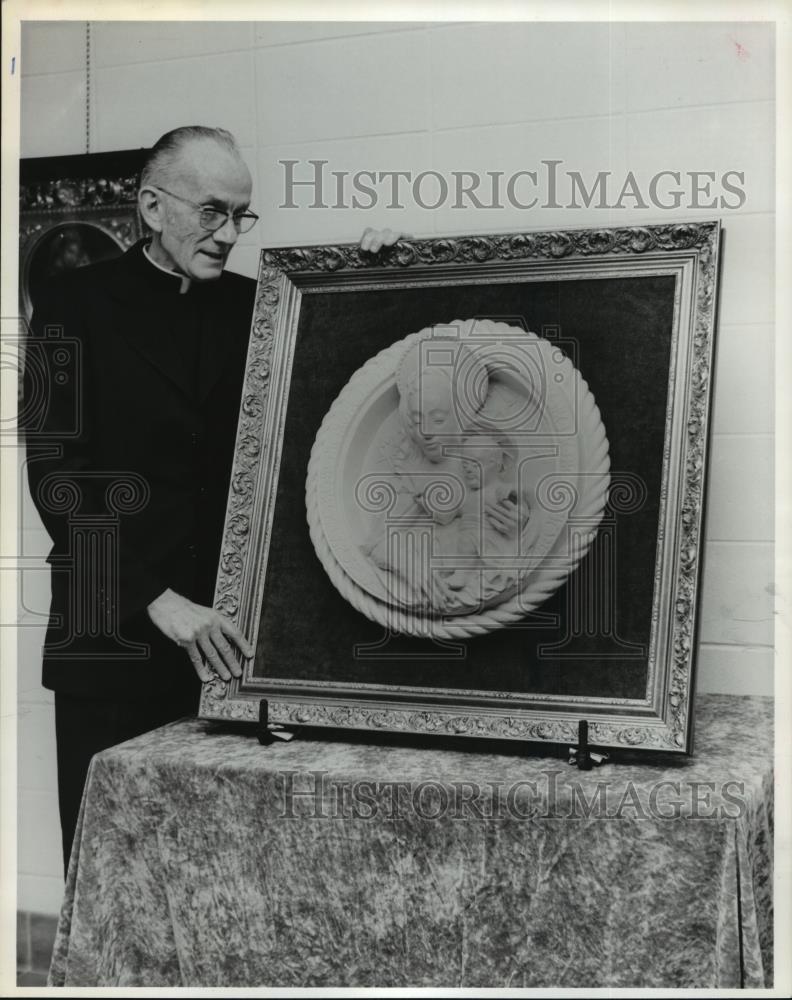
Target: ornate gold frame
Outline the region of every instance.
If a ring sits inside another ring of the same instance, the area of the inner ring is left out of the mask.
[[[508,696],[475,711],[467,700],[478,692],[421,688],[397,689],[397,702],[379,684],[337,685],[323,680],[309,685],[280,676],[276,684],[254,681],[249,663],[241,680],[204,686],[200,714],[206,718],[255,722],[262,697],[268,699],[270,719],[281,723],[454,736],[471,736],[562,743],[575,742],[578,719],[588,719],[590,740],[595,745],[682,753],[691,751],[693,691],[706,464],[720,238],[718,221],[641,227],[463,237],[402,242],[374,257],[353,245],[268,249],[262,253],[215,605],[256,641],[270,542],[278,527],[273,522],[291,374],[302,304],[308,296],[333,292],[558,280],[666,275],[674,280],[673,327],[669,370],[656,373],[668,386],[646,690],[643,699],[527,694],[519,705]],[[610,505],[619,507],[621,485],[613,483]]]

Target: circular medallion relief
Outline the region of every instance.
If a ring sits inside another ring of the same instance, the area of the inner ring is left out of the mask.
[[[458,320],[414,333],[377,354],[353,375],[330,408],[318,432],[309,463],[306,490],[309,530],[319,559],[338,591],[368,618],[413,636],[455,637],[479,634],[518,620],[552,594],[572,571],[593,541],[607,500],[609,460],[607,436],[592,394],[568,358],[549,341],[507,324],[486,320]]]

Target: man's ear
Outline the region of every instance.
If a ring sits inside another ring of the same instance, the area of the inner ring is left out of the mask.
[[[154,232],[161,232],[163,227],[164,204],[157,190],[151,187],[143,187],[138,193],[138,204],[141,216],[149,229]]]

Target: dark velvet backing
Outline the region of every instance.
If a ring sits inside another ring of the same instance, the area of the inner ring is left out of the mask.
[[[302,300],[254,677],[332,681],[344,684],[377,683],[446,689],[637,698],[644,697],[657,534],[674,294],[673,276],[636,277],[308,294]],[[609,440],[612,476],[628,473],[643,479],[648,497],[639,511],[605,516],[613,528],[600,530],[595,547],[613,540],[615,635],[574,635],[559,651],[537,650],[541,644],[557,644],[568,632],[570,582],[520,624],[457,644],[456,651],[425,640],[391,637],[383,644],[384,629],[357,612],[335,589],[315,555],[307,528],[304,494],[309,453],[324,414],[353,373],[373,354],[410,333],[430,325],[473,317],[499,319],[538,332],[557,326],[559,342],[589,384],[600,409]],[[381,647],[367,656],[355,656],[354,647],[367,643]]]

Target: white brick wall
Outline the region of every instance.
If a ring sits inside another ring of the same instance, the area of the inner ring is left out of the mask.
[[[774,72],[772,28],[756,24],[445,25],[346,23],[95,23],[92,28],[92,151],[146,146],[167,129],[186,123],[221,124],[236,133],[253,172],[261,224],[235,251],[232,267],[254,276],[259,240],[272,244],[356,239],[365,225],[390,225],[417,234],[657,221],[715,214],[712,210],[661,212],[544,209],[521,215],[513,210],[425,211],[414,205],[399,212],[278,210],[282,179],[278,159],[328,159],[331,169],[529,170],[542,159],[558,158],[590,178],[600,169],[645,178],[662,169],[745,170],[746,202],[739,211],[723,212],[726,234],[715,394],[711,490],[707,519],[698,690],[770,694],[773,686],[773,406]],[[40,627],[33,624],[47,603],[46,575],[37,571],[24,586],[30,628],[24,631],[20,672],[20,907],[53,913],[59,903],[60,882],[51,699],[38,687]],[[28,23],[22,28],[22,155],[37,156],[84,152],[84,23]],[[26,543],[40,553],[46,541],[28,504],[25,511]]]

